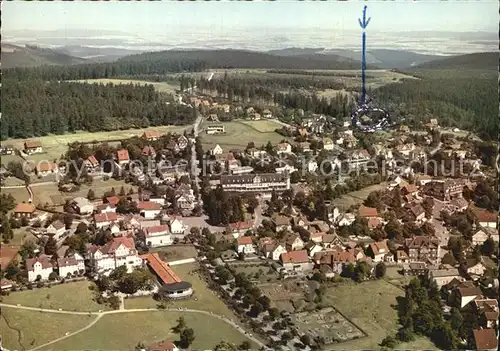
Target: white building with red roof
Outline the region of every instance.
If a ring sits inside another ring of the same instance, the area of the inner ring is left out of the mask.
[[[124,149],[120,149],[122,150],[117,150],[117,161],[120,166],[128,164],[130,161],[129,153],[128,150]]]
[[[156,247],[170,245],[172,244],[173,240],[170,230],[169,225],[160,225],[156,226],[146,227],[144,231],[146,244],[150,247]]]
[[[96,228],[100,229],[101,228],[106,227],[118,221],[118,217],[116,213],[112,212],[105,212],[103,213],[99,213],[94,215],[94,220],[96,227]]]
[[[153,219],[157,217],[160,214],[162,207],[160,204],[150,201],[142,201],[137,204],[137,208],[140,212],[141,216],[148,219]]]
[[[67,277],[71,275],[81,274],[85,272],[85,268],[84,259],[80,255],[76,254],[68,257],[57,258],[57,264],[59,272],[59,276],[62,278]]]
[[[53,271],[53,265],[49,257],[45,255],[41,255],[41,256],[30,259],[26,259],[26,268],[28,272],[28,280],[31,282],[36,281],[39,276],[41,280],[48,280],[50,275]]]
[[[251,236],[242,236],[244,237],[239,237],[237,240],[237,251],[238,253],[251,254],[255,253],[255,248],[253,244],[253,241]]]
[[[128,237],[122,237],[124,236],[114,238],[103,246],[90,245],[87,250],[89,260],[95,271],[100,274],[108,274],[116,268],[124,265],[127,267],[127,271],[130,272],[136,267],[142,266],[143,261],[139,256],[135,246],[134,238]]]

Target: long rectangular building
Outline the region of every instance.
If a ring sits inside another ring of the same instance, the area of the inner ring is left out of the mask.
[[[278,174],[280,173],[268,173],[264,174],[251,174],[229,175],[221,175],[220,184],[225,191],[242,192],[271,193],[272,191],[281,192],[290,189],[290,178],[288,173]]]

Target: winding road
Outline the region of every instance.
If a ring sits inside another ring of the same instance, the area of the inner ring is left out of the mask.
[[[265,347],[265,344],[256,338],[248,334],[241,326],[229,319],[206,311],[194,309],[182,309],[181,311],[177,308],[158,309],[154,308],[148,309],[126,309],[101,312],[78,312],[59,310],[47,309],[31,307],[0,303],[0,307],[36,311],[50,313],[77,315],[93,315],[97,317],[88,325],[69,334],[29,350],[30,351],[38,350],[87,330],[97,323],[104,315],[124,313],[145,312],[152,312],[163,311],[178,312],[195,313],[207,315],[217,318],[231,325],[242,334],[260,347]]]

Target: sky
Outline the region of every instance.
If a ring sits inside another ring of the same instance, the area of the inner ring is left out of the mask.
[[[53,30],[88,29],[127,32],[149,40],[151,35],[162,35],[197,32],[199,30],[207,30],[214,34],[224,33],[236,29],[271,31],[275,29],[299,28],[342,32],[360,30],[357,20],[361,15],[363,4],[368,5],[368,15],[372,17],[368,30],[375,32],[404,31],[498,31],[498,1],[485,0],[453,1],[412,0],[363,2],[354,0],[346,2],[328,1],[329,2],[307,1],[303,2],[280,0],[273,2],[213,2],[169,2],[134,2],[62,2],[16,1],[2,2],[2,35],[18,30]]]

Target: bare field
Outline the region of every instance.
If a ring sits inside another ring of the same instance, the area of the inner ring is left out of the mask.
[[[87,83],[92,84],[94,83],[106,85],[107,84],[121,85],[125,84],[144,85],[153,85],[158,92],[162,92],[172,94],[174,94],[176,89],[179,89],[179,86],[172,84],[164,82],[152,82],[139,80],[127,79],[111,79],[102,78],[98,79],[77,80],[73,82]]]

